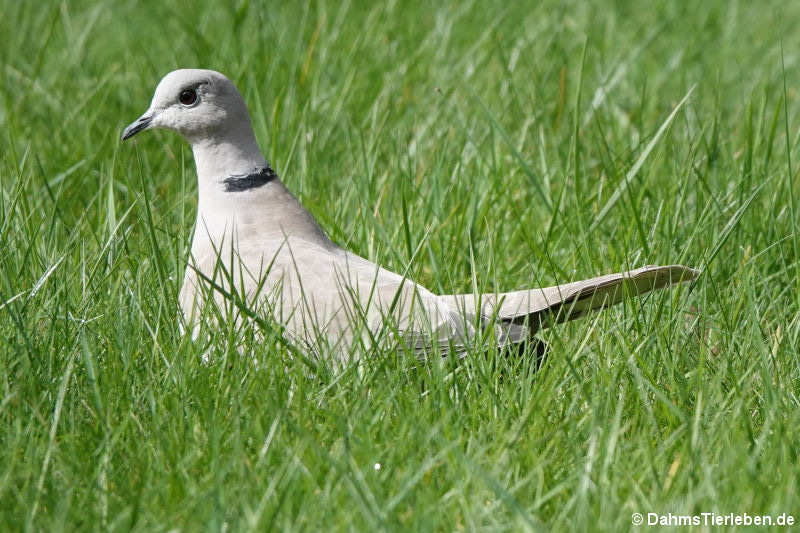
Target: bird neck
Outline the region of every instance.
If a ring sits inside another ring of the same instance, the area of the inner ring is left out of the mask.
[[[250,129],[238,135],[223,136],[210,140],[191,142],[198,176],[198,209],[195,239],[218,241],[222,242],[226,233],[233,231],[263,235],[272,232],[284,236],[297,236],[327,247],[333,245],[313,217],[286,188],[264,158]]]
[[[198,175],[200,193],[209,192],[215,189],[221,189],[223,180],[234,175],[246,175],[268,166],[250,128],[245,131],[232,132],[225,136],[199,140],[192,143],[192,148]]]

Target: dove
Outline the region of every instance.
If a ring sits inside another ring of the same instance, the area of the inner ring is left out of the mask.
[[[234,84],[222,74],[213,70],[181,69],[168,73],[158,84],[147,112],[123,130],[123,142],[144,130],[158,128],[176,131],[191,145],[197,173],[198,206],[191,247],[179,300],[187,330],[195,335],[210,303],[241,320],[248,317],[267,317],[279,326],[283,337],[292,347],[346,361],[362,346],[389,343],[422,356],[432,352],[464,354],[476,342],[490,342],[499,347],[528,345],[539,329],[617,304],[628,295],[637,295],[698,277],[699,271],[682,265],[650,266],[559,285],[491,294],[437,295],[416,282],[338,246],[284,184],[264,157],[255,136],[246,103]]]

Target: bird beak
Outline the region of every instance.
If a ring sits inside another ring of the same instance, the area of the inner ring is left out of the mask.
[[[138,133],[150,127],[153,119],[153,115],[146,113],[145,114],[132,123],[124,129],[121,139],[124,141]]]

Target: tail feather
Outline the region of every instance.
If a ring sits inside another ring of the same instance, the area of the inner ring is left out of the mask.
[[[572,320],[592,311],[602,309],[620,302],[628,295],[639,295],[675,284],[695,279],[699,274],[698,270],[680,265],[646,266],[635,270],[601,276],[556,286],[477,296],[472,294],[444,295],[440,297],[449,304],[458,308],[472,311],[478,309],[484,316],[495,316],[502,321],[517,323],[527,322],[533,331],[552,323]]]

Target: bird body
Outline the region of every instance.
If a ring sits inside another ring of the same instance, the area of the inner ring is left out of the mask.
[[[503,294],[439,296],[407,278],[337,246],[270,168],[255,139],[245,101],[233,84],[223,74],[208,70],[183,69],[168,73],[157,86],[150,108],[123,132],[123,140],[145,129],[157,127],[178,131],[191,143],[197,171],[199,201],[191,251],[179,300],[188,324],[195,327],[210,296],[223,306],[234,292],[258,314],[268,314],[285,328],[285,336],[296,344],[316,350],[323,341],[329,350],[345,359],[357,343],[389,339],[420,353],[436,348],[462,351],[479,336],[487,335],[499,344],[524,342],[536,329],[558,320],[566,320],[620,301],[627,291],[637,294],[696,277],[697,271],[683,266],[651,267],[543,289],[532,289]]]

